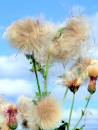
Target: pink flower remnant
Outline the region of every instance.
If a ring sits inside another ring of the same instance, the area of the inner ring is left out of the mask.
[[[5,111],[6,122],[8,127],[10,128],[8,129],[15,130],[16,129],[18,125],[17,120],[17,114],[18,110],[17,110],[16,106],[12,105],[8,105]]]

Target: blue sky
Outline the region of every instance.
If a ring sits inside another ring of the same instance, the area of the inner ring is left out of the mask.
[[[32,88],[32,82],[31,84],[32,76],[30,72],[28,72],[28,71],[30,67],[27,62],[23,56],[17,56],[15,59],[15,54],[18,52],[14,49],[12,49],[6,40],[2,39],[2,35],[7,26],[8,26],[13,22],[21,18],[24,18],[29,16],[34,17],[39,16],[43,16],[47,19],[54,22],[58,23],[59,22],[63,22],[71,13],[72,8],[74,9],[78,9],[80,8],[88,17],[90,21],[93,26],[94,36],[95,36],[96,44],[97,46],[98,37],[97,39],[98,29],[97,25],[98,21],[98,0],[1,0],[0,3],[0,87],[4,87],[1,90],[2,94],[4,92],[5,95],[9,94],[9,99],[11,100],[16,99],[18,95],[21,95],[23,90],[23,94],[27,94],[27,95],[31,94]],[[93,98],[91,103],[89,107],[94,110],[98,114],[96,111],[98,108],[98,91],[97,91]],[[85,91],[86,88],[84,89],[80,91],[78,96],[80,96],[80,102],[78,99],[76,102],[76,109],[77,109],[81,107],[81,103],[83,96],[84,93],[87,94]],[[61,92],[61,93],[64,91],[57,88],[56,92],[54,92],[57,97],[58,97],[58,93]],[[56,75],[55,78],[49,81],[53,83],[56,77]],[[98,54],[95,53],[95,58],[96,56],[98,60]],[[28,83],[28,91],[26,87],[26,86]],[[17,86],[14,86],[16,82]],[[17,91],[20,89],[21,92]],[[67,99],[70,100],[70,97]],[[14,90],[16,90],[16,94],[15,92]],[[6,90],[4,88],[5,86]],[[68,107],[69,106],[65,107],[68,108]]]

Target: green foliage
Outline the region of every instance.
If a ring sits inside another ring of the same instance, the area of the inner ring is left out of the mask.
[[[85,111],[82,110],[82,116],[84,116],[85,112]]]
[[[63,121],[62,122],[63,124],[58,128],[54,129],[57,130],[67,130],[68,128],[68,123]]]
[[[54,40],[55,40],[61,37],[61,36],[64,32],[65,31],[65,27],[60,28],[57,32],[55,38],[54,36]]]
[[[32,66],[32,69],[31,67],[30,71],[35,72],[35,68],[34,68],[33,63],[35,60],[36,67],[36,71],[42,73],[40,74],[44,77],[45,70],[44,69],[45,66],[43,66],[35,59],[33,55],[26,55],[26,57],[29,61]]]
[[[19,124],[14,124],[16,125],[9,126],[9,130],[16,130],[18,125]]]

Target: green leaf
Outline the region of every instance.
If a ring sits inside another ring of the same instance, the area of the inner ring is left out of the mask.
[[[31,55],[27,54],[26,53],[26,57],[27,59],[31,59]]]
[[[89,96],[85,97],[85,98],[86,102],[89,98]]]
[[[80,130],[83,130],[85,126],[86,125],[82,125],[80,128]]]
[[[83,117],[85,113],[82,109],[82,115]]]
[[[36,91],[36,96],[39,97],[41,95],[37,92]]]
[[[57,130],[68,130],[65,128],[68,128],[68,123],[63,121],[62,122],[63,124],[58,128],[54,129]]]
[[[65,27],[60,28],[57,32],[55,37],[54,38],[55,41],[57,39],[60,38],[60,36],[64,33],[65,29]]]

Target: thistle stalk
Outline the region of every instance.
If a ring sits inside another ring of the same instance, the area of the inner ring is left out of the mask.
[[[44,93],[47,94],[47,84],[48,78],[49,66],[49,54],[47,57],[46,67],[44,75]]]
[[[73,93],[72,103],[70,111],[69,121],[68,126],[68,130],[70,130],[70,126],[71,122],[72,114],[74,106],[75,98],[75,93]]]
[[[12,127],[8,127],[8,130],[16,130],[18,128],[16,127],[17,128],[14,127],[10,128]]]
[[[91,99],[92,95],[93,94],[90,94],[87,100],[86,104],[84,108],[84,111],[82,111],[81,116],[77,122],[74,128],[72,129],[75,130],[81,121],[86,112],[86,110]]]
[[[36,63],[34,57],[33,58],[33,65],[35,74],[37,85],[40,98],[41,96],[41,89],[38,76],[37,72]]]
[[[63,104],[65,102],[68,91],[69,88],[67,87],[65,92],[64,95],[63,100]]]

